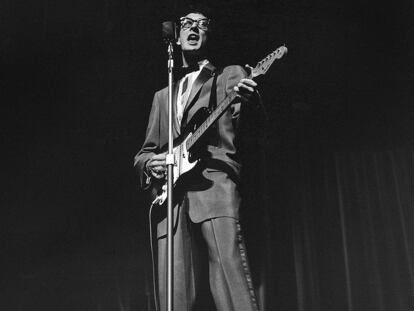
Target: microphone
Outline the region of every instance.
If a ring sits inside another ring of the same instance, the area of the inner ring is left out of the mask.
[[[175,42],[177,38],[176,27],[174,22],[172,21],[166,21],[162,23],[162,37],[164,41],[168,44],[168,43]]]

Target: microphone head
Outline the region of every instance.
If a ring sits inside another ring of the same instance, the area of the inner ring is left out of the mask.
[[[177,37],[176,31],[176,27],[174,22],[172,21],[166,21],[162,23],[162,38],[167,42],[175,41]]]

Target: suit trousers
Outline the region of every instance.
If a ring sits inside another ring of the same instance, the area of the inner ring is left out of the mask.
[[[255,297],[244,241],[242,235],[239,220],[229,217],[222,217],[210,219],[200,223],[193,223],[184,208],[180,208],[178,219],[174,232],[174,250],[173,254],[174,262],[173,270],[174,276],[174,293],[173,297],[174,311],[201,311],[214,310],[213,300],[217,311],[258,311],[257,301]],[[167,252],[167,240],[165,236],[158,239],[158,253],[159,293],[160,311],[166,311],[166,274]]]

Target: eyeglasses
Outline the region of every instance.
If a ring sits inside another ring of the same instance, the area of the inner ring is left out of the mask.
[[[181,25],[181,29],[185,30],[190,28],[193,27],[193,26],[195,22],[197,26],[200,30],[207,31],[209,26],[210,20],[206,18],[203,18],[198,20],[194,20],[190,18],[186,17],[181,17],[180,20]]]

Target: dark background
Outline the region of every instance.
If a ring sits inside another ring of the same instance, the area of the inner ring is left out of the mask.
[[[1,224],[0,235],[1,257],[0,306],[1,310],[147,310],[150,293],[150,265],[146,201],[132,167],[133,157],[142,144],[153,93],[166,85],[166,54],[160,35],[160,23],[170,17],[181,1],[81,0],[39,1],[3,0],[0,5],[1,143],[2,147]],[[394,158],[404,174],[405,188],[398,193],[407,198],[413,189],[412,143],[414,126],[413,15],[413,1],[398,0],[390,2],[322,0],[312,1],[231,0],[225,2],[211,1],[217,16],[214,59],[217,64],[254,64],[277,47],[285,43],[289,50],[287,57],[276,62],[260,84],[269,122],[265,127],[267,131],[267,196],[269,234],[266,239],[268,250],[267,272],[268,310],[408,310],[412,308],[413,279],[412,240],[405,230],[412,225],[412,201],[407,199],[406,216],[394,228],[403,227],[402,233],[391,237],[391,249],[381,247],[379,262],[389,262],[375,270],[380,279],[366,285],[370,289],[380,286],[387,294],[384,302],[377,303],[381,294],[359,298],[350,289],[349,277],[363,272],[346,263],[344,272],[334,265],[341,266],[349,250],[356,258],[363,250],[340,248],[341,243],[358,242],[363,235],[356,234],[347,242],[344,222],[347,205],[341,205],[338,213],[330,214],[330,205],[314,197],[314,208],[303,209],[310,196],[318,192],[318,164],[327,162],[325,177],[329,180],[330,172],[348,172],[347,166],[358,158],[366,158],[366,165],[350,167],[357,171],[366,169],[372,156],[405,151],[404,156]],[[309,264],[309,259],[300,245],[310,246],[296,235],[311,230],[318,246],[337,245],[322,256],[311,257],[322,267],[327,265],[330,270],[321,276],[317,294],[305,288],[316,288]],[[405,258],[399,282],[389,268],[397,263],[395,258],[381,260],[381,253],[395,252],[397,258]],[[306,216],[321,219],[324,225],[302,229],[308,222],[296,222]],[[382,222],[395,207],[392,200],[384,205]],[[355,224],[367,215],[352,214],[348,219]],[[334,174],[333,180],[347,182],[352,186],[352,179],[340,179]],[[376,172],[387,171],[385,165],[376,167]]]

